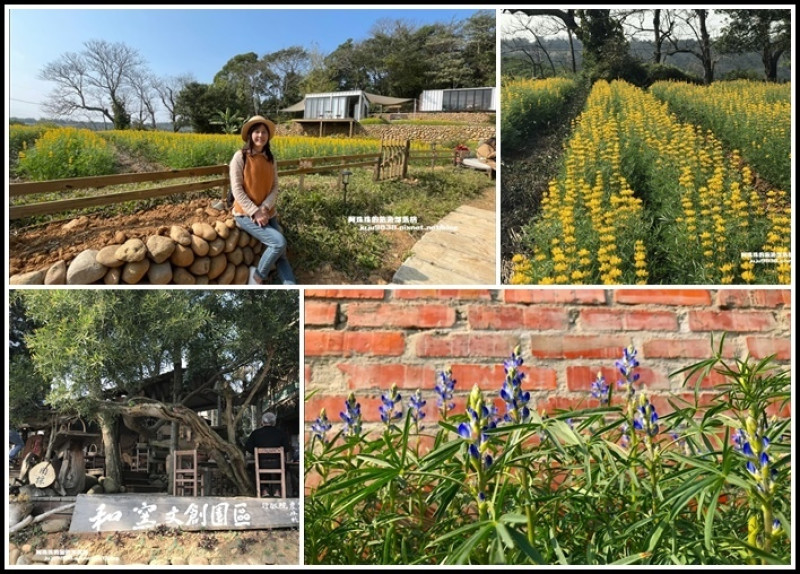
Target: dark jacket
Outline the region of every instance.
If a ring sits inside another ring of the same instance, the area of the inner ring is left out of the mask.
[[[262,426],[252,432],[245,443],[244,450],[252,454],[255,448],[271,448],[284,447],[284,452],[285,460],[289,462],[292,452],[292,447],[290,437],[283,429],[275,426]],[[277,468],[279,465],[277,455],[262,455],[260,458],[260,466],[267,468]]]

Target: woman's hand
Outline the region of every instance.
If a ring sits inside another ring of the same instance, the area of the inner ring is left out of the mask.
[[[266,226],[269,222],[270,217],[267,209],[260,208],[253,216],[255,223],[262,227]]]

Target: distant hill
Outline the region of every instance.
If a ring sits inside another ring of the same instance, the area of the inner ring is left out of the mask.
[[[719,79],[734,71],[750,71],[763,77],[763,66],[759,53],[753,52],[744,54],[720,56],[715,66],[715,78]],[[569,48],[569,41],[565,38],[556,38],[546,39],[542,38],[542,43],[558,73],[571,70],[571,62]],[[688,53],[678,53],[664,58],[661,63],[679,68],[693,75],[702,76],[702,68],[698,57]],[[513,68],[522,69],[525,64],[529,65],[530,59],[520,52],[510,52],[511,45],[505,38],[502,42],[502,62],[506,63],[515,60]],[[630,53],[642,61],[651,61],[654,50],[654,43],[647,41],[634,40],[630,44]],[[778,80],[783,81],[791,81],[791,71],[788,58],[784,58],[778,70]],[[582,65],[582,46],[579,40],[575,39],[576,55],[576,63],[579,70]],[[540,57],[538,61],[544,63],[544,68],[548,74],[551,68],[543,53],[538,51]],[[537,54],[537,47],[532,43],[528,43],[525,51],[530,54]],[[697,43],[692,41],[687,47],[695,47]]]
[[[35,125],[41,123],[45,123],[52,124],[64,127],[71,127],[79,129],[88,129],[94,131],[104,131],[113,129],[113,126],[109,123],[66,120],[60,119],[49,119],[21,118],[11,117],[8,124],[14,124]],[[166,131],[173,132],[172,123],[167,122],[157,123],[157,131]]]

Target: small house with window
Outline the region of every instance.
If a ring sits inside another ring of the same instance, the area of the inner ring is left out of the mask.
[[[497,107],[495,87],[482,87],[480,88],[469,88],[430,90],[423,91],[420,97],[419,112],[495,112]]]
[[[319,133],[322,137],[325,124],[350,123],[350,136],[353,132],[353,124],[368,117],[373,106],[380,106],[381,111],[385,106],[396,106],[406,102],[411,102],[413,98],[396,98],[367,93],[361,90],[307,94],[300,102],[281,110],[288,113],[303,112],[302,118],[292,120],[302,124],[319,124]]]

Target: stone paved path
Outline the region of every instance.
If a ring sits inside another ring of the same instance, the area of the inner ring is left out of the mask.
[[[392,284],[461,285],[495,285],[499,283],[496,254],[496,212],[463,205],[441,220],[413,246],[411,256],[402,264],[393,277]]]

